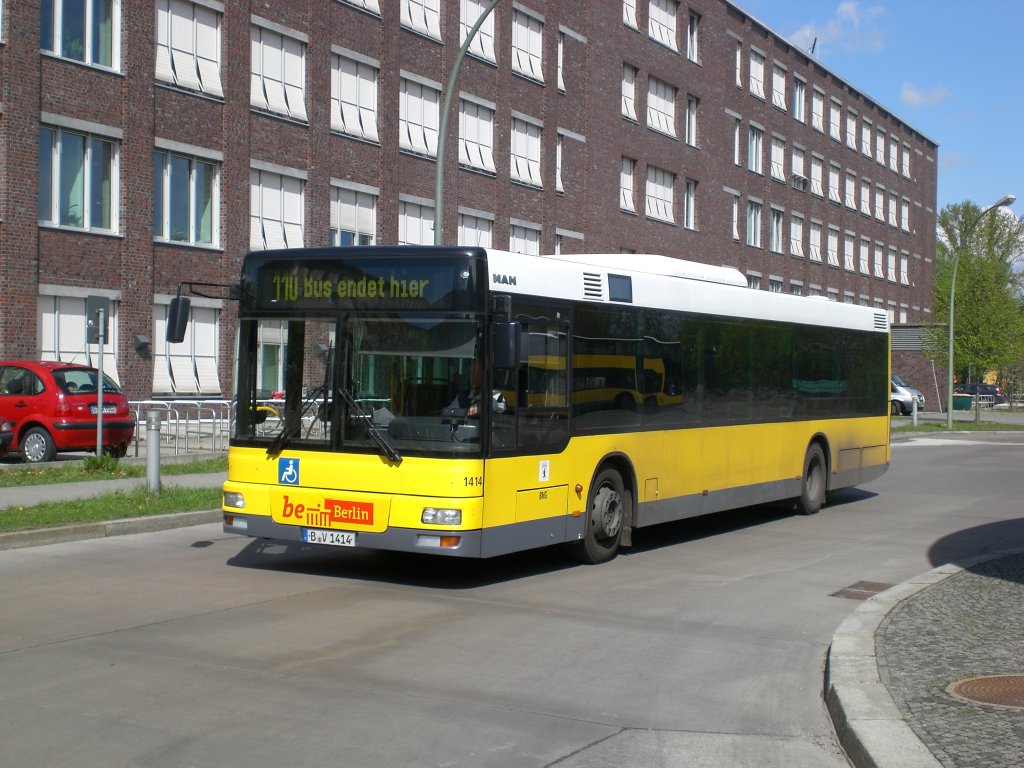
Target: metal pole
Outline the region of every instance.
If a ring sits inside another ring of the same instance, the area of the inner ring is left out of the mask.
[[[434,202],[434,245],[443,245],[443,196],[445,169],[445,150],[446,146],[448,118],[454,93],[456,80],[466,53],[483,22],[501,0],[491,0],[470,30],[457,55],[448,81],[443,105],[440,117],[435,179]]]
[[[162,416],[162,412],[158,410],[149,410],[146,415],[147,442],[146,451],[147,480],[150,493],[159,493],[161,488],[160,471],[160,431]]]
[[[98,344],[99,348],[98,357],[97,380],[97,422],[96,457],[102,457],[103,453],[103,398],[104,388],[103,384],[105,332],[105,312],[102,307],[97,310],[98,320]]]

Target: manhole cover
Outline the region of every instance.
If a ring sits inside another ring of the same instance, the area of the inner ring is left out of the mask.
[[[947,692],[957,698],[971,702],[1020,709],[1024,709],[1024,675],[1002,675],[973,678],[959,681],[952,684],[947,688]]]

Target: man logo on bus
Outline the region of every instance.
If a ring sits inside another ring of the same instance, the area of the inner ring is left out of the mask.
[[[299,460],[292,458],[279,458],[278,463],[278,479],[280,484],[298,485],[299,481]]]

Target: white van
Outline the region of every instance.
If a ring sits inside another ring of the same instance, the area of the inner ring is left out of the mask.
[[[912,412],[914,403],[916,400],[918,411],[923,411],[925,407],[925,397],[920,390],[910,387],[894,372],[891,377],[891,414],[896,415],[908,415]]]

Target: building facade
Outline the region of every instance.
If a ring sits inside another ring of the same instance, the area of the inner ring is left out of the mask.
[[[132,398],[231,396],[236,328],[234,304],[215,289],[194,300],[189,335],[181,346],[163,342],[167,305],[181,281],[234,282],[246,251],[274,247],[433,242],[434,206],[440,206],[444,241],[529,252],[657,252],[742,270],[752,289],[796,293],[885,308],[894,324],[927,324],[934,267],[937,144],[727,0],[501,0],[481,24],[460,70],[444,135],[440,131],[445,87],[468,31],[490,3],[484,0],[45,0],[0,4],[0,356],[95,362],[99,347],[85,340],[89,297],[105,298],[109,320],[105,360]],[[444,142],[444,199],[435,200],[438,147]],[[281,373],[269,355],[261,386],[272,390]],[[267,328],[265,346],[282,342]]]

